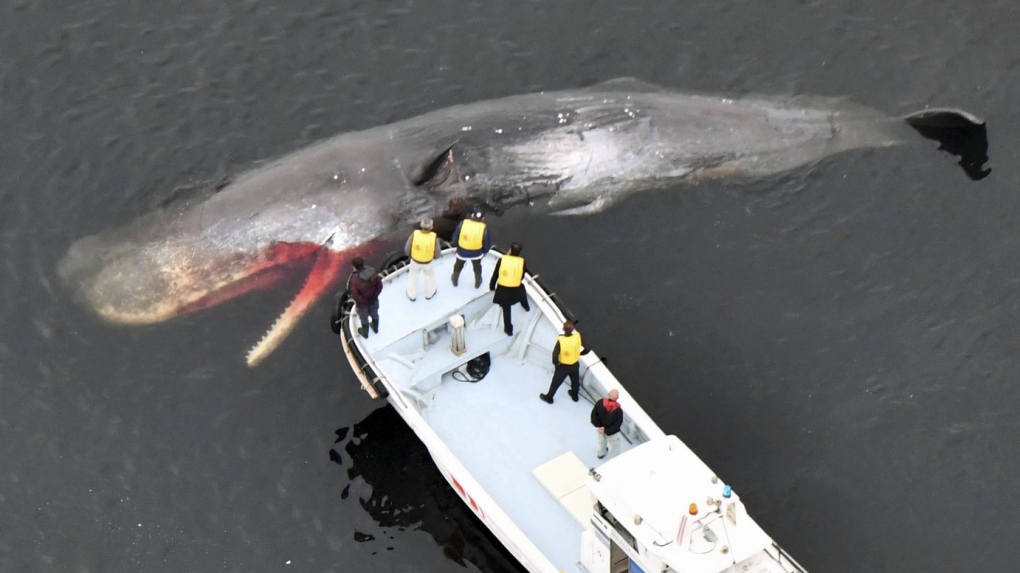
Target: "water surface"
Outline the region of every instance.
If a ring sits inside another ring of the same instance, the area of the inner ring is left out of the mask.
[[[581,317],[585,337],[667,432],[677,433],[738,491],[759,523],[812,572],[1012,570],[1020,560],[1017,489],[1020,393],[1017,389],[1020,148],[1016,90],[1020,83],[1019,6],[1008,2],[497,2],[250,2],[233,5],[197,0],[161,5],[123,0],[73,4],[15,0],[0,9],[0,248],[3,255],[0,315],[0,571],[515,571],[517,567],[450,493],[410,431],[360,391],[327,327],[325,306],[258,369],[245,368],[243,357],[301,282],[164,324],[132,329],[103,325],[73,303],[55,275],[56,263],[73,240],[128,221],[154,207],[177,186],[230,174],[341,131],[365,128],[453,104],[530,91],[574,88],[622,75],[697,92],[841,95],[895,115],[930,105],[959,106],[988,119],[992,174],[975,184],[931,143],[843,154],[785,175],[749,184],[716,182],[638,195],[593,218],[532,219],[514,211],[492,222],[497,244],[521,239],[529,262]]]

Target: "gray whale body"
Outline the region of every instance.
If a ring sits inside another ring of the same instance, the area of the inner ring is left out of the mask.
[[[125,226],[84,238],[72,245],[58,267],[62,277],[81,303],[109,322],[124,324],[154,323],[212,306],[250,291],[271,286],[295,271],[305,273],[306,281],[263,338],[247,354],[252,366],[271,353],[320,298],[336,289],[354,255],[376,257],[401,246],[408,230],[422,217],[437,217],[453,201],[482,205],[496,212],[522,204],[543,213],[574,215],[597,213],[633,192],[707,178],[755,178],[783,172],[850,149],[888,146],[926,137],[938,140],[945,151],[961,156],[960,164],[974,180],[987,175],[984,122],[966,112],[942,108],[928,109],[899,119],[838,98],[727,97],[679,93],[625,78],[584,89],[526,94],[450,107],[375,128],[338,135],[252,169],[232,179],[176,193],[162,208]]]

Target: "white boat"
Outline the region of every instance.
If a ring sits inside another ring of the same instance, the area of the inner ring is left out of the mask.
[[[403,262],[380,271],[385,285],[380,296],[380,330],[363,339],[357,332],[360,325],[351,301],[342,295],[333,316],[333,329],[340,334],[346,355],[366,391],[374,398],[387,400],[422,441],[444,477],[479,519],[531,573],[581,572],[585,573],[658,572],[695,573],[806,573],[747,513],[737,493],[675,436],[664,434],[593,351],[581,357],[582,399],[576,403],[568,397],[569,380],[549,405],[538,398],[548,388],[552,373],[551,352],[568,312],[532,275],[524,278],[531,311],[513,306],[514,336],[503,333],[501,308],[493,304],[487,281],[500,254],[492,250],[483,260],[484,284],[475,290],[470,265],[464,271],[458,288],[450,284],[455,249],[447,248],[435,262],[439,290],[431,300],[410,301],[405,294],[409,268]],[[617,388],[624,416],[620,454],[608,460],[597,459],[596,432],[588,420],[593,403]],[[472,382],[465,365],[486,353],[491,358],[488,373],[480,380]]]

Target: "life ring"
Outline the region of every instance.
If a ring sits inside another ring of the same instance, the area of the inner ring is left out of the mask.
[[[402,252],[391,252],[384,257],[381,264],[379,266],[380,273],[387,273],[395,270],[410,260],[408,256]]]
[[[342,327],[343,310],[350,298],[350,290],[344,290],[338,294],[331,314],[330,323],[330,328],[334,334],[340,334]]]

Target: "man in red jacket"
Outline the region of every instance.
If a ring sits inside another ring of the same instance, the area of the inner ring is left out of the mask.
[[[598,436],[598,448],[597,457],[602,460],[608,453],[610,459],[619,453],[620,445],[620,432],[623,420],[623,414],[622,409],[617,401],[619,396],[618,390],[614,389],[609,392],[607,397],[596,402],[591,413],[591,424],[597,428]]]
[[[348,288],[355,303],[356,310],[359,317],[361,326],[358,330],[359,335],[367,339],[369,335],[368,330],[370,325],[373,332],[378,333],[378,325],[379,321],[378,310],[379,306],[378,297],[383,287],[381,278],[371,266],[365,266],[362,257],[355,257],[352,261],[353,271],[348,281]]]

